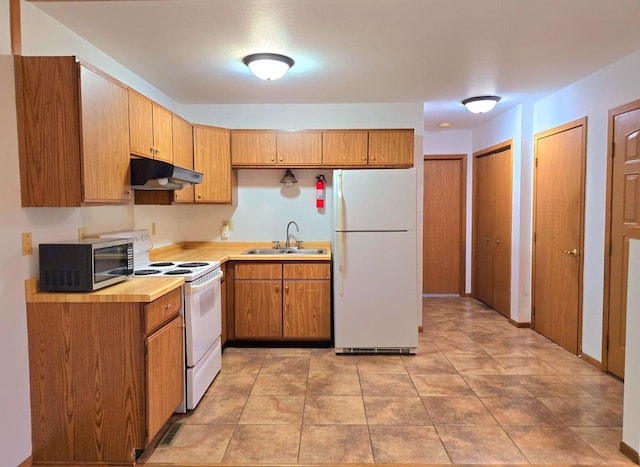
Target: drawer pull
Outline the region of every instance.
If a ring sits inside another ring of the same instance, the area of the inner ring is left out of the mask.
[[[172,308],[172,304],[166,304],[164,307],[165,310],[170,310],[168,309]]]

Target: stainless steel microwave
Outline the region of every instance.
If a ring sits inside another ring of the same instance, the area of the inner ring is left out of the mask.
[[[82,241],[40,244],[39,249],[40,274],[39,287],[40,291],[55,292],[90,292],[125,280],[134,275],[133,240],[128,238],[89,238]]]

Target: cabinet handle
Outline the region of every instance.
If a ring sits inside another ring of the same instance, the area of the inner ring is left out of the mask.
[[[501,240],[497,240],[499,239],[495,240],[496,245],[497,244],[500,244],[501,242]]]
[[[375,160],[375,156],[371,156],[370,159],[370,160],[374,161],[372,160]]]
[[[279,291],[279,286],[277,285],[275,287],[274,285],[274,290],[277,294]]]
[[[155,148],[153,147],[150,148],[150,152],[153,156]]]
[[[198,199],[202,199],[202,195],[198,195],[197,197]]]
[[[289,291],[289,286],[287,286],[289,285],[285,286],[285,292],[288,293]]]
[[[283,157],[280,157],[279,160],[281,162],[283,162]]]
[[[166,304],[164,307],[165,310],[169,310],[172,306],[172,304]]]

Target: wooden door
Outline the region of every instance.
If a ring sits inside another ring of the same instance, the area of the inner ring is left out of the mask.
[[[173,118],[174,156],[174,162],[177,166],[189,169],[194,169],[193,135],[193,127],[190,123],[173,114]],[[193,203],[195,190],[193,185],[178,190],[174,190],[174,202],[185,203]]]
[[[511,148],[492,154],[494,184],[491,188],[493,192],[493,260],[492,307],[508,318],[510,316],[511,259],[512,189],[512,165]]]
[[[473,296],[491,306],[493,302],[493,255],[495,242],[494,233],[494,188],[495,184],[494,171],[494,160],[490,155],[475,158],[474,183],[474,230],[473,235],[474,241],[473,276]]]
[[[414,160],[414,134],[413,130],[369,130],[368,164],[371,166],[394,167],[409,167],[413,166]]]
[[[327,130],[322,132],[323,155],[323,165],[328,166],[342,167],[367,166],[368,140],[368,132],[365,130]]]
[[[194,169],[204,174],[203,182],[195,186],[195,203],[231,203],[232,197],[233,176],[230,163],[230,141],[229,130],[220,128],[201,126],[196,126],[194,132]]]
[[[83,201],[90,203],[125,202],[131,199],[130,176],[130,159],[128,139],[128,129],[127,90],[121,85],[106,78],[85,66],[80,66],[81,96],[82,155]]]
[[[464,155],[458,156],[426,156],[424,163],[424,188],[423,197],[424,201],[423,230],[423,294],[456,294],[463,295],[465,291],[465,260],[466,160]]]
[[[282,280],[235,280],[235,338],[240,339],[253,339],[276,338],[282,337],[282,295],[281,290]]]
[[[307,165],[314,166],[321,166],[322,162],[322,135],[321,131],[297,131],[295,132],[281,132],[277,133],[277,159],[278,165],[285,166],[303,166]]]
[[[276,166],[276,135],[275,131],[265,130],[233,130],[231,133],[231,158],[233,166]]]
[[[174,162],[173,145],[172,115],[170,111],[154,103],[153,106],[153,130],[154,152],[154,158],[160,160],[170,163]]]
[[[331,335],[330,322],[330,307],[331,297],[329,280],[284,280],[283,316],[283,337],[291,339],[329,339]]]
[[[609,344],[605,351],[606,370],[622,378],[624,374],[626,327],[626,311],[629,237],[637,238],[640,233],[640,101],[610,111],[610,136],[613,144],[609,186],[611,199],[610,216],[610,252],[608,278],[608,299],[605,304],[605,310],[608,314],[605,326],[606,331],[605,342]]]
[[[582,119],[535,136],[534,222],[533,265],[533,285],[532,290],[533,306],[532,321],[534,329],[575,354],[580,352],[582,279],[582,253],[584,193],[585,142],[586,120]]]
[[[141,94],[129,89],[128,94],[129,135],[130,153],[136,155],[150,158],[154,158],[153,125],[153,104],[151,100]]]
[[[183,336],[182,317],[177,318],[150,336],[147,340],[147,354],[146,377],[147,401],[146,405],[147,421],[147,436],[146,443],[149,443],[171,416],[183,399],[184,383]]]

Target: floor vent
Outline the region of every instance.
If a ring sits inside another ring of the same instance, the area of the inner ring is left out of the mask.
[[[407,355],[416,353],[416,348],[336,348],[336,353],[355,354],[394,354]]]
[[[158,445],[159,446],[170,446],[172,443],[175,437],[179,431],[182,425],[183,424],[177,423],[173,423]]]

